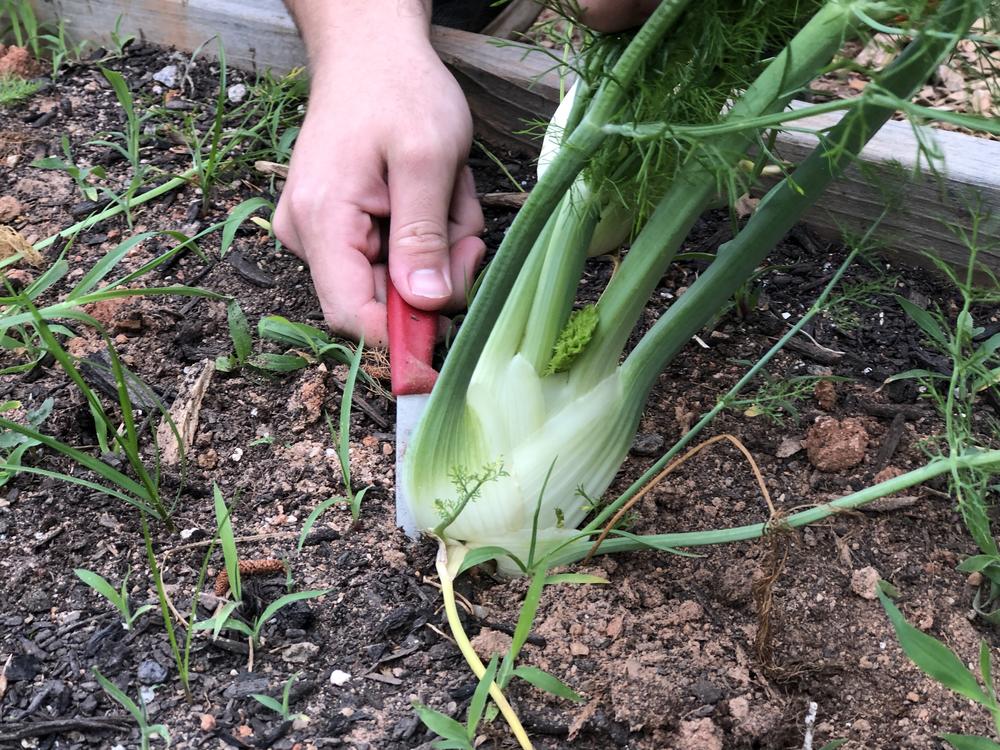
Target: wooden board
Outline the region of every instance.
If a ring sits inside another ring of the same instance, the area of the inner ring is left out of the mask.
[[[216,33],[223,40],[229,63],[248,69],[283,71],[305,64],[304,51],[282,0],[32,0],[42,19],[65,18],[74,37],[106,41],[120,16],[122,33],[133,33],[151,42],[192,51]],[[967,207],[976,203],[993,217],[980,228],[981,246],[995,245],[980,257],[1000,273],[1000,143],[934,129],[933,137],[942,155],[944,168],[940,180],[919,174],[906,185],[902,206],[882,224],[878,237],[893,250],[918,261],[927,250],[959,266],[967,256],[967,249],[946,226],[949,222],[968,229]],[[434,28],[431,41],[461,83],[469,99],[479,137],[529,156],[537,154],[538,136],[523,132],[550,117],[560,93],[558,62],[543,52],[527,53],[518,46],[468,32]],[[821,231],[839,233],[842,228],[862,232],[882,212],[882,193],[871,185],[871,174],[881,184],[898,184],[900,173],[919,172],[915,137],[908,123],[891,122],[873,140],[861,155],[865,169],[853,169],[829,190],[824,198],[806,217],[807,223]],[[806,154],[816,142],[812,136],[787,132],[779,137],[777,152],[792,163]],[[809,124],[823,127],[834,120],[835,115]]]
[[[75,39],[87,39],[107,45],[120,17],[120,34],[132,34],[147,41],[192,52],[215,35],[223,41],[228,63],[239,68],[262,71],[268,68],[280,73],[305,65],[306,56],[293,22],[281,0],[31,0],[41,20],[66,19],[68,33]],[[212,53],[211,44],[204,52]]]

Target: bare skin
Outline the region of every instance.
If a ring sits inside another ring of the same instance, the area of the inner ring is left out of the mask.
[[[471,173],[465,163],[472,140],[471,117],[463,93],[429,45],[430,0],[287,0],[309,52],[312,81],[307,114],[293,152],[289,176],[274,217],[275,234],[284,245],[308,263],[326,321],[334,331],[379,347],[387,343],[385,296],[387,272],[403,298],[416,308],[446,312],[461,309],[486,248],[479,237],[484,224]],[[658,0],[583,0],[583,19],[598,30],[615,31],[639,24]],[[388,220],[388,242],[383,242],[380,224]]]

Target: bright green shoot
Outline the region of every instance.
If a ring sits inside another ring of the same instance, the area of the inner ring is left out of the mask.
[[[880,600],[892,624],[903,651],[914,664],[930,677],[952,691],[979,704],[988,710],[993,718],[998,739],[1000,736],[1000,706],[993,677],[992,655],[988,643],[984,640],[980,643],[979,661],[979,679],[968,669],[960,658],[943,643],[908,623],[890,597],[898,595],[892,586],[882,580],[877,591]],[[957,750],[1000,750],[1000,744],[986,738],[966,735],[942,734],[941,737]]]
[[[99,195],[99,189],[92,182],[91,178],[103,179],[107,176],[103,167],[99,166],[88,167],[75,165],[73,156],[68,136],[63,135],[61,139],[61,147],[66,160],[51,156],[34,161],[31,166],[38,168],[58,170],[63,171],[73,179],[80,191],[87,200],[96,201]]]
[[[363,342],[360,342],[351,357],[348,374],[343,390],[339,418],[339,429],[335,427],[328,414],[325,415],[329,432],[335,444],[345,491],[345,497],[331,497],[321,503],[310,513],[305,522],[299,538],[298,549],[301,550],[309,533],[321,515],[333,505],[346,502],[351,512],[353,521],[357,523],[360,517],[361,505],[365,495],[371,487],[366,487],[357,492],[353,490],[350,467],[350,425],[354,392],[363,356]]]
[[[433,743],[432,747],[438,750],[474,750],[477,729],[484,716],[490,687],[496,676],[499,656],[494,655],[491,660],[477,686],[469,705],[465,725],[445,714],[418,703],[413,704],[417,715],[427,728],[434,732],[441,738]]]
[[[0,0],[0,42],[12,41],[15,45],[29,49],[34,57],[40,57],[39,32],[40,27],[31,2],[27,0]]]
[[[281,609],[295,602],[320,597],[329,593],[330,589],[323,590],[308,590],[286,594],[280,597],[270,604],[252,623],[248,623],[236,616],[237,601],[232,601],[223,606],[217,614],[206,620],[196,622],[192,627],[197,630],[210,630],[216,636],[224,630],[233,630],[251,639],[254,645],[260,645],[263,628]]]
[[[149,750],[151,737],[160,737],[170,748],[171,740],[169,731],[165,725],[161,724],[150,725],[148,719],[144,705],[140,707],[123,691],[119,687],[102,675],[95,666],[91,671],[104,691],[130,713],[140,729],[140,744],[141,750]]]
[[[270,696],[259,694],[251,694],[252,698],[265,707],[274,712],[280,717],[282,721],[290,721],[298,719],[307,719],[308,717],[302,713],[293,713],[290,709],[290,697],[292,687],[298,678],[298,673],[292,673],[284,683],[280,701]]]
[[[23,457],[27,450],[41,442],[16,431],[4,429],[0,433],[0,464],[7,468],[0,468],[0,488],[20,470]],[[50,414],[54,403],[53,398],[47,398],[37,407],[25,413],[24,422],[36,431]],[[22,407],[20,402],[11,400],[0,404],[0,414],[9,413]]]
[[[147,612],[155,609],[155,605],[146,603],[134,611],[130,611],[127,585],[131,570],[127,572],[121,584],[120,590],[116,590],[107,580],[95,572],[80,568],[76,568],[74,572],[80,580],[110,602],[122,616],[125,630],[131,630],[133,624],[139,617]]]
[[[239,567],[239,557],[231,521],[231,508],[227,506],[221,491],[217,484],[213,483],[213,497],[217,526],[218,539],[223,552],[225,566],[233,601],[238,603],[242,601],[242,586]]]
[[[123,76],[118,72],[102,67],[101,72],[110,85],[125,115],[125,123],[123,131],[113,131],[108,135],[118,140],[92,140],[90,145],[98,145],[113,149],[122,155],[129,164],[131,169],[130,181],[121,197],[107,190],[108,197],[121,204],[130,228],[132,224],[131,204],[134,198],[145,180],[147,166],[142,162],[141,147],[143,125],[149,115],[139,116],[134,98]]]

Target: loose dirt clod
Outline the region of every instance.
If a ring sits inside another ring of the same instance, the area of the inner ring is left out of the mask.
[[[0,76],[12,76],[22,78],[30,78],[37,71],[37,66],[27,49],[14,45],[6,47],[0,44]]]
[[[808,431],[804,441],[810,463],[820,471],[829,472],[843,471],[855,467],[863,461],[869,438],[867,430],[859,419],[853,418],[838,420],[831,417],[821,417]]]
[[[870,566],[854,571],[851,581],[851,588],[853,592],[865,599],[872,600],[877,598],[878,583],[881,577],[879,573],[875,568]]]
[[[0,196],[0,223],[8,223],[12,221],[20,215],[22,211],[21,203],[13,196]]]
[[[814,397],[819,407],[825,411],[832,411],[836,405],[837,397],[836,389],[833,382],[826,380],[819,380],[814,387]]]

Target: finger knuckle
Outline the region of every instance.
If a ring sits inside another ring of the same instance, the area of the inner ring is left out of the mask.
[[[421,219],[404,223],[394,229],[394,246],[412,256],[436,255],[447,251],[448,246],[446,230],[437,221],[426,219]]]

